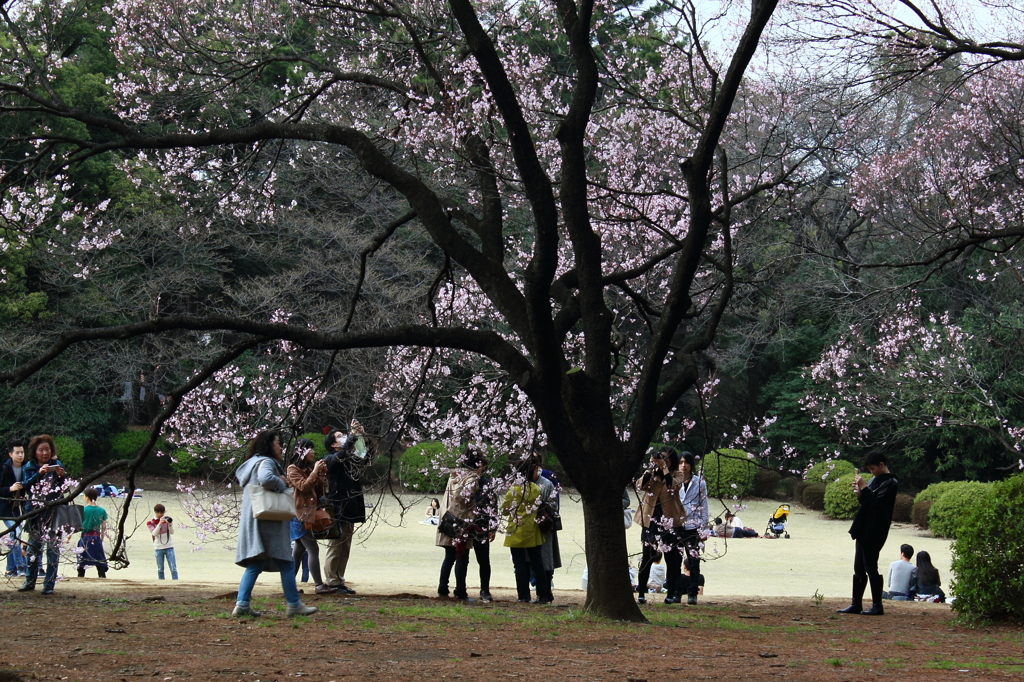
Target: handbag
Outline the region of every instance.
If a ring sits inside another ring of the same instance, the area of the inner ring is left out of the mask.
[[[548,533],[554,530],[560,530],[560,518],[549,503],[545,502],[541,502],[538,506],[536,516],[536,522],[542,533]]]
[[[250,494],[251,511],[254,519],[266,521],[288,521],[295,517],[296,510],[292,488],[287,488],[285,492],[275,492],[268,490],[261,485],[249,483],[246,488]],[[259,471],[259,465],[254,470]]]
[[[438,531],[442,534],[453,539],[460,535],[465,522],[457,517],[449,511],[445,511],[438,526]]]
[[[309,520],[303,522],[304,527],[311,533],[315,534],[327,531],[334,522],[332,516],[324,509],[316,509]]]
[[[51,530],[55,532],[59,530],[63,530],[73,532],[81,532],[83,527],[83,507],[75,504],[66,504],[55,507],[51,522]]]

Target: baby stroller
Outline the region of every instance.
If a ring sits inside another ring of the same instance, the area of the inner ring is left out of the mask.
[[[787,504],[780,504],[774,513],[770,518],[765,533],[765,537],[772,537],[778,539],[781,535],[788,539],[791,537],[787,529],[790,506]]]

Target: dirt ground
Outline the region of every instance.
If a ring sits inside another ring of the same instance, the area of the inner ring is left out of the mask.
[[[280,596],[257,597],[254,606],[265,611],[260,619],[231,619],[234,593],[217,595],[194,589],[156,591],[146,585],[103,590],[95,583],[85,586],[63,585],[53,597],[7,591],[0,594],[5,645],[0,656],[0,680],[128,680],[139,677],[163,680],[282,681],[301,677],[313,680],[475,680],[518,679],[580,680],[759,679],[815,680],[1013,678],[1024,676],[1024,626],[965,627],[955,626],[948,606],[916,603],[887,604],[887,615],[880,618],[835,615],[842,602],[828,599],[818,606],[806,599],[705,599],[697,606],[649,604],[643,609],[651,625],[599,621],[581,613],[579,601],[560,599],[556,607],[501,602],[463,605],[454,601],[408,596],[304,597],[322,611],[309,617],[285,619]]]

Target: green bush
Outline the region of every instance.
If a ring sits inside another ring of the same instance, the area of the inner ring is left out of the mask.
[[[818,511],[824,510],[824,503],[827,486],[823,483],[808,483],[803,491],[802,503],[810,509]]]
[[[803,498],[803,493],[806,488],[809,484],[809,482],[801,479],[795,482],[793,488],[793,499],[801,503]]]
[[[411,490],[426,493],[440,493],[444,491],[449,475],[449,469],[455,465],[456,453],[449,450],[441,442],[427,441],[408,448],[403,454],[399,462],[399,478],[403,486]]]
[[[960,527],[965,518],[965,511],[972,506],[990,490],[991,484],[978,482],[962,481],[950,485],[933,504],[929,513],[929,527],[935,537],[956,538]]]
[[[848,473],[827,484],[824,499],[824,510],[827,515],[837,519],[852,519],[859,507],[859,499],[852,487],[856,473]],[[864,477],[865,482],[869,482],[873,477],[867,473]]]
[[[317,459],[323,458],[326,454],[326,449],[324,443],[324,434],[317,432],[309,432],[300,434],[299,438],[304,438],[310,440],[313,444]]]
[[[856,469],[854,465],[844,460],[833,460],[820,462],[811,467],[806,473],[804,479],[809,482],[819,482],[823,483],[827,486],[840,478],[856,472]]]
[[[777,470],[758,467],[756,471],[753,489],[754,496],[761,498],[768,498],[772,496],[782,478],[780,473]]]
[[[917,503],[928,501],[935,502],[949,488],[958,482],[941,482],[932,484],[927,487],[916,495],[914,501]]]
[[[1024,623],[1024,499],[1024,474],[1016,474],[1008,479],[989,486],[985,494],[977,499],[971,506],[962,510],[963,519],[952,547],[952,567],[953,577],[949,587],[956,597],[952,609],[969,620],[1013,620]]]
[[[713,497],[747,496],[753,488],[757,466],[742,450],[730,449],[722,449],[708,454],[701,463],[703,468],[702,472],[707,482],[708,494]]]
[[[912,511],[914,504],[914,499],[909,494],[897,494],[894,509],[893,516],[893,520],[897,522],[906,523],[911,522],[912,518]]]
[[[158,437],[154,447],[140,469],[145,474],[165,475],[173,472],[180,473],[191,473],[198,465],[198,460],[185,450],[175,450],[170,459],[165,454],[174,448],[162,437]],[[127,459],[133,459],[150,437],[147,429],[121,432],[114,435],[110,442],[109,457],[111,461]]]
[[[930,510],[934,503],[931,499],[914,503],[911,514],[911,522],[921,528],[928,529],[929,523],[928,519]]]
[[[794,498],[795,487],[798,482],[797,479],[786,477],[788,478],[782,478],[778,483],[772,495],[773,499],[784,501],[790,500]]]
[[[57,458],[63,465],[67,476],[72,477],[77,477],[82,474],[84,459],[84,448],[78,441],[72,438],[63,436],[55,436],[53,437]]]

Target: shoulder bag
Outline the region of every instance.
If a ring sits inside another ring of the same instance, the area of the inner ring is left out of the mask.
[[[254,519],[266,521],[286,521],[295,517],[296,513],[293,489],[287,488],[285,492],[273,492],[258,484],[248,483],[247,488],[250,494],[251,508]],[[255,468],[257,473],[262,463]],[[253,480],[251,475],[249,480]]]

